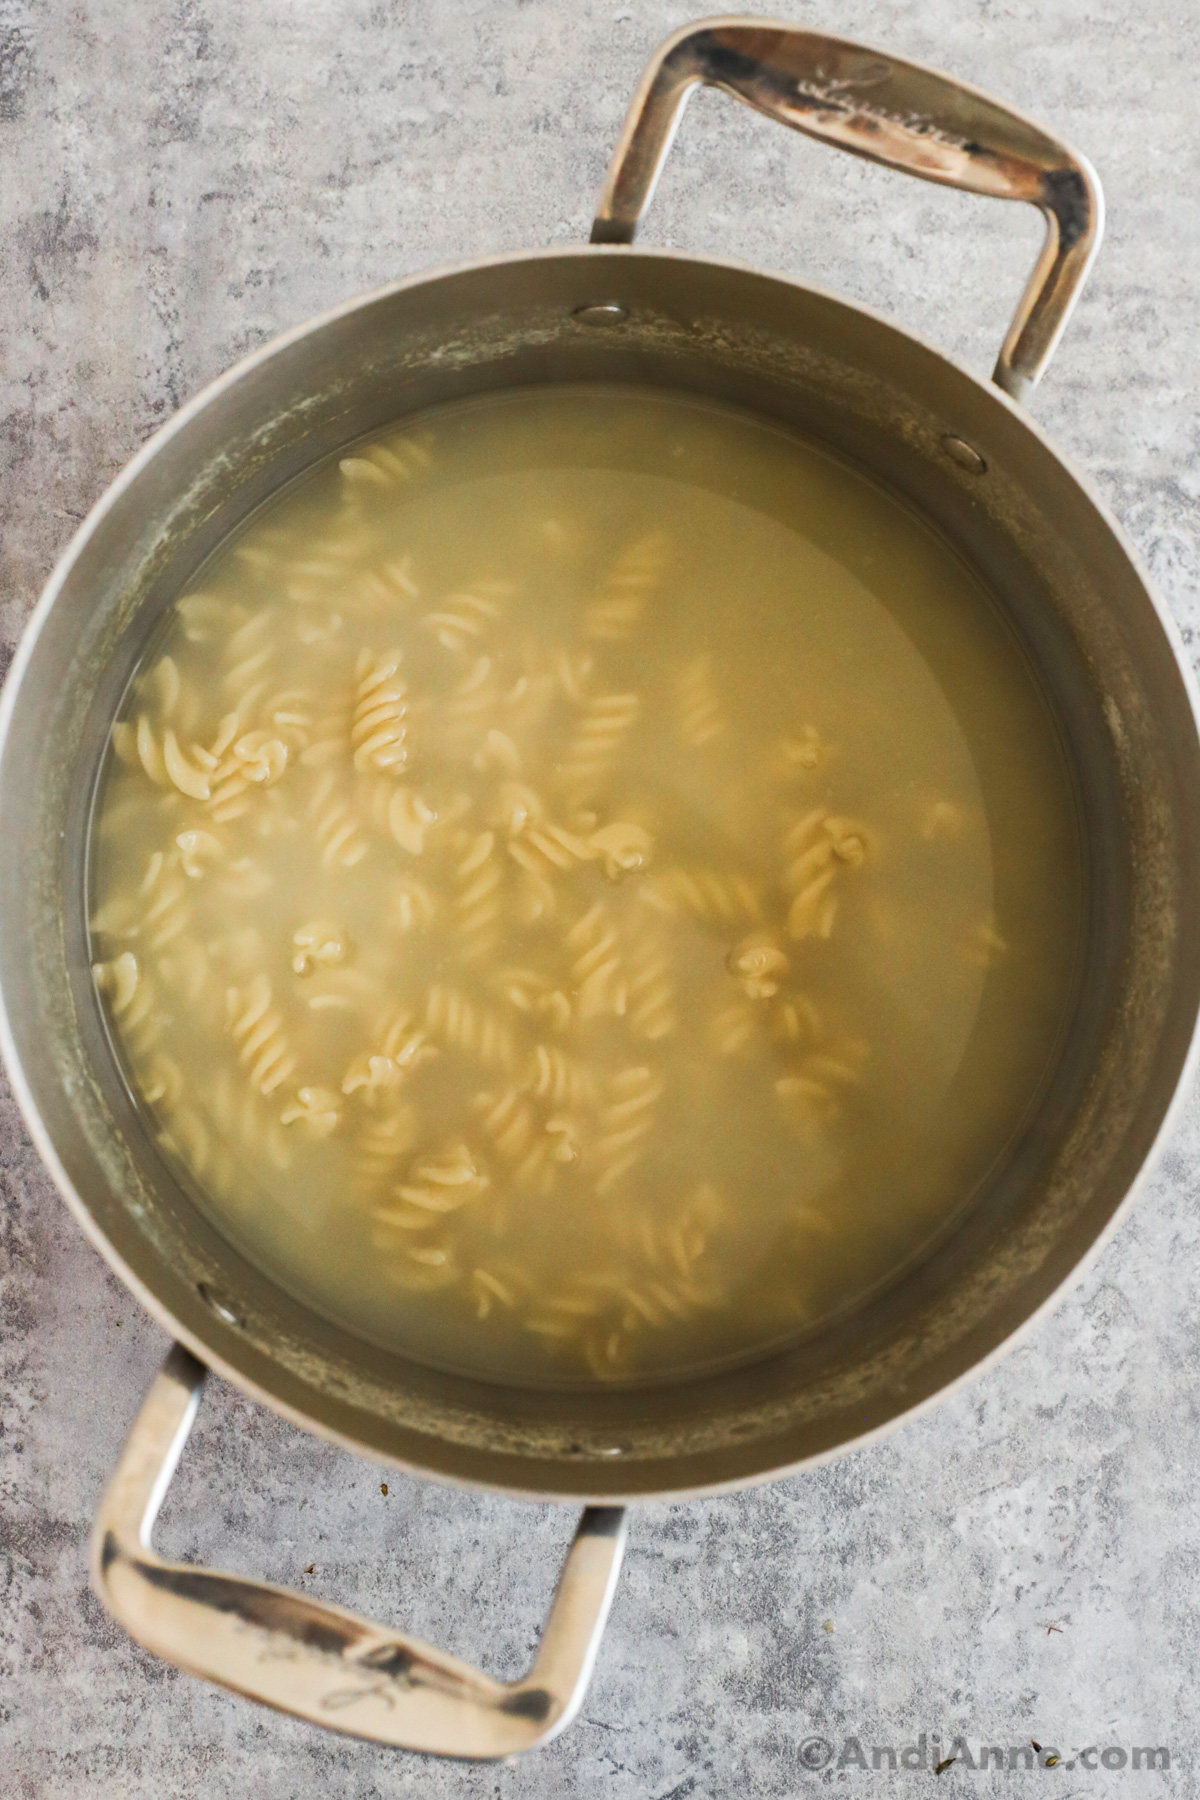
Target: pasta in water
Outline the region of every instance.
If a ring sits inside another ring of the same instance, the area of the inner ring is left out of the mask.
[[[366,1337],[435,1365],[502,1381],[563,1385],[677,1379],[753,1357],[812,1332],[893,1280],[958,1220],[1032,1115],[1072,1001],[1083,896],[1071,787],[1047,710],[1001,617],[968,568],[901,503],[811,445],[735,411],[652,391],[524,390],[429,414],[325,463],[222,546],[179,600],[136,673],[113,729],[90,849],[95,987],[128,1080],[166,1156],[224,1232],[292,1293]]]

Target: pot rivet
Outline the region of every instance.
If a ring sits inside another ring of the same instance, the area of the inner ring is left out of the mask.
[[[968,473],[979,476],[985,473],[988,465],[985,458],[972,446],[960,437],[952,433],[945,433],[940,440],[942,448],[949,458]]]
[[[196,1288],[201,1297],[218,1318],[231,1327],[243,1328],[244,1320],[234,1307],[224,1300],[206,1282],[199,1282]]]
[[[588,325],[610,325],[624,322],[628,316],[628,308],[616,302],[598,303],[585,304],[572,310],[572,317],[581,323]]]

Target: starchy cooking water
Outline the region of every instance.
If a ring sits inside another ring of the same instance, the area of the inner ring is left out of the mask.
[[[1029,1120],[1071,1006],[1083,900],[1071,787],[1048,712],[1015,643],[976,578],[930,528],[868,479],[795,436],[732,410],[644,389],[517,391],[433,413],[351,450],[294,486],[217,552],[172,610],[123,703],[97,807],[91,862],[95,978],[129,1079],[165,1151],[230,1238],[293,1293],[361,1334],[442,1367],[532,1384],[643,1380],[714,1368],[810,1331],[908,1266],[967,1206]]]

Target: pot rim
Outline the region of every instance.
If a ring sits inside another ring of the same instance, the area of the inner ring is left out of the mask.
[[[1112,1214],[1058,1285],[996,1345],[941,1387],[872,1428],[814,1454],[755,1473],[697,1486],[631,1492],[534,1489],[459,1475],[400,1459],[311,1417],[246,1376],[178,1320],[115,1250],[71,1181],[45,1125],[21,1064],[0,980],[0,1056],[18,1108],[37,1153],[83,1233],[154,1321],[210,1368],[249,1397],[302,1429],[381,1465],[459,1489],[539,1503],[651,1505],[704,1498],[756,1487],[823,1465],[874,1442],[960,1392],[1017,1347],[1090,1271],[1155,1171],[1200,1065],[1200,1017],[1198,1013],[1171,1098],[1142,1164]],[[876,309],[843,299],[824,287],[738,260],[641,245],[577,244],[454,260],[364,291],[284,330],[241,358],[199,390],[148,438],[101,494],[58,557],[23,630],[0,694],[0,760],[3,754],[24,675],[46,621],[78,555],[113,506],[170,439],[248,373],[311,334],[356,311],[429,282],[518,263],[591,258],[649,258],[702,265],[773,282],[854,312],[941,360],[1025,428],[1081,490],[1137,574],[1172,653],[1200,737],[1200,688],[1174,617],[1163,603],[1138,552],[1094,485],[1051,440],[1047,432],[1007,393],[919,334],[897,325]]]

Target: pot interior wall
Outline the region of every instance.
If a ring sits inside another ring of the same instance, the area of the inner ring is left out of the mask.
[[[456,270],[358,302],[264,353],[181,415],[107,498],[66,563],[20,679],[0,768],[0,976],[11,1033],[34,1110],[81,1216],[140,1291],[197,1352],[304,1421],[398,1462],[515,1490],[600,1496],[694,1489],[749,1479],[841,1445],[932,1394],[992,1350],[1054,1290],[1097,1237],[1133,1181],[1160,1127],[1188,1054],[1200,991],[1200,943],[1180,927],[1200,899],[1200,762],[1190,698],[1151,598],[1108,522],[1012,406],[908,337],[835,300],[748,271],[654,253],[589,249]],[[363,433],[433,404],[505,386],[569,380],[649,383],[721,398],[786,422],[849,456],[908,497],[980,570],[1036,662],[1074,767],[1089,865],[1089,936],[1079,1006],[1040,1112],[986,1196],[918,1270],[842,1325],[788,1352],[719,1379],[588,1397],[504,1389],[437,1374],[365,1344],[291,1300],[228,1245],[167,1171],[140,1126],[112,1062],[86,972],[82,872],[88,808],[109,718],[156,619],[210,550],[281,483]],[[967,441],[987,464],[973,474],[946,452],[947,433]],[[601,301],[625,308],[625,318],[598,326],[578,312]]]

